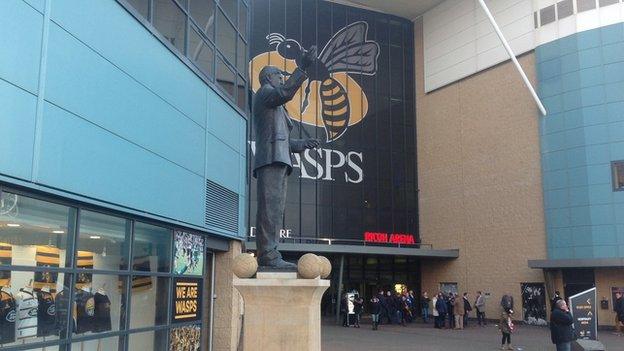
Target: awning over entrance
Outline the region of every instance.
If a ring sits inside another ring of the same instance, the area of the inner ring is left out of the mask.
[[[624,267],[624,258],[606,258],[604,259],[563,259],[547,260],[529,260],[527,265],[531,268],[540,269],[574,268],[608,267]]]
[[[296,243],[280,243],[278,249],[283,252],[309,252],[322,254],[327,253],[360,254],[380,255],[403,256],[412,256],[425,258],[446,259],[456,259],[459,255],[459,249],[446,249],[391,247],[381,246],[350,245],[338,244],[318,244]],[[247,250],[256,250],[256,244],[253,240],[245,243]]]

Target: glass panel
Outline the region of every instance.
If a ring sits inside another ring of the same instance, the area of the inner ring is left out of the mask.
[[[238,0],[220,0],[220,3],[221,7],[234,24],[236,25],[237,19],[237,6]]]
[[[35,272],[8,272],[9,282],[4,282],[0,290],[0,299],[2,308],[0,312],[0,343],[3,347],[15,345],[53,340],[66,337],[67,318],[67,314],[57,313],[57,311],[67,311],[68,300],[62,298],[69,295],[60,292],[68,292],[70,275],[66,275],[62,273],[42,272],[39,276],[54,277],[46,283],[35,282]]]
[[[79,335],[86,334],[99,333],[111,331],[119,331],[124,323],[124,307],[126,303],[126,292],[127,276],[96,274],[90,276],[91,282],[88,284],[81,284],[77,282],[76,286],[75,305],[76,321],[74,333]]]
[[[181,327],[171,329],[170,334],[170,343],[169,350],[200,350],[201,332],[201,327],[198,323],[197,325],[192,325]]]
[[[76,256],[77,262],[77,268],[89,268],[88,264],[88,260],[83,260],[83,256],[91,256],[91,269],[112,270],[126,270],[128,259],[128,247],[131,222],[125,219],[89,211],[81,211],[79,233],[77,245],[77,250],[82,253]]]
[[[66,255],[68,232],[73,236],[76,211],[72,208],[2,191],[0,195],[0,265],[16,265],[44,267],[66,267]]]
[[[115,337],[106,338],[93,340],[81,341],[72,343],[72,350],[80,350],[78,351],[87,350],[101,350],[112,351],[123,350],[120,346],[119,337]],[[45,350],[47,351],[49,348],[48,346]]]
[[[247,65],[246,44],[239,36],[237,44],[237,56],[236,65],[238,72],[247,75],[246,67]]]
[[[189,8],[188,7],[188,1],[190,0],[176,0],[181,7],[185,9]]]
[[[162,35],[167,40],[181,52],[184,53],[185,39],[186,16],[176,3],[172,0],[154,0],[153,7],[154,8],[153,23],[156,28]]]
[[[138,11],[140,15],[147,19],[148,17],[148,7],[149,5],[148,0],[126,0],[131,6]]]
[[[164,351],[168,350],[167,347],[167,333],[170,331],[166,330],[152,331],[140,333],[129,334],[129,346],[128,350],[143,350]]]
[[[235,63],[235,50],[237,34],[235,29],[229,21],[225,18],[224,14],[220,11],[218,11],[217,21],[217,25],[216,44],[219,49],[224,55],[229,62],[233,64]]]
[[[208,37],[208,38],[213,39],[214,29],[214,12],[215,6],[213,0],[190,0],[190,4],[189,11],[190,15],[200,28]]]
[[[247,97],[247,92],[245,84],[245,82],[240,75],[238,78],[237,87],[237,104],[240,109],[244,111],[248,110],[247,109],[247,103],[246,105]]]
[[[140,276],[134,275],[132,279],[131,295],[130,324],[131,329],[166,324],[168,319],[169,287],[170,278],[162,277]]]
[[[241,2],[240,1],[239,14],[239,18],[238,27],[239,31],[243,36],[243,37],[247,38],[247,6]]]
[[[624,162],[614,162],[612,165],[613,169],[614,179],[614,189],[617,190],[623,190],[624,188]]]
[[[151,272],[170,272],[171,260],[171,250],[172,230],[139,222],[135,222],[135,231],[133,251],[133,255],[132,270],[136,271]]]
[[[192,234],[180,231],[175,231],[174,248],[174,274],[197,275],[203,275],[204,259],[204,236]]]
[[[204,74],[211,78],[214,76],[214,51],[211,44],[204,41],[196,30],[192,29],[190,33],[189,42],[189,47],[188,56],[197,66]]]
[[[230,96],[234,97],[235,91],[235,80],[236,78],[234,73],[223,61],[220,57],[217,60],[217,74],[216,76],[217,82]]]

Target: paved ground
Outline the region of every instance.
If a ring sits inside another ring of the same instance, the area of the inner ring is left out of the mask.
[[[492,351],[500,349],[500,333],[495,325],[480,328],[472,326],[461,331],[433,329],[432,325],[412,324],[406,327],[396,326],[380,326],[379,331],[372,331],[370,324],[364,325],[359,329],[353,328],[345,328],[328,322],[323,324],[322,335],[322,351],[364,351],[369,350],[398,351],[406,351],[410,350],[419,351]],[[554,345],[550,341],[549,328],[520,325],[512,336],[512,345],[519,351],[555,351]],[[617,336],[607,331],[599,331],[598,336],[609,351],[624,351],[624,337]]]

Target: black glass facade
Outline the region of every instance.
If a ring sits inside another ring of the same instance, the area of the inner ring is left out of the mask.
[[[299,45],[306,48],[316,44],[319,56],[315,66],[310,71],[310,78],[286,107],[295,122],[291,137],[304,138],[309,135],[322,141],[320,148],[295,156],[293,173],[288,180],[288,193],[284,227],[290,237],[351,239],[363,240],[365,232],[406,233],[418,235],[418,213],[417,209],[413,23],[397,17],[318,0],[258,0],[251,3],[252,23],[250,42],[250,81],[253,92],[258,89],[257,73],[267,64],[275,65],[289,72],[295,69],[296,61],[290,49]],[[254,227],[256,211],[255,183],[252,178],[251,189],[250,226]],[[252,156],[254,135],[251,133]]]

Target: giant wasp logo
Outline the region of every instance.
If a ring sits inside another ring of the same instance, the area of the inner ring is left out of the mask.
[[[377,59],[379,55],[379,45],[374,41],[367,40],[368,24],[360,20],[341,29],[331,37],[318,56],[317,63],[308,69],[308,79],[303,85],[297,95],[286,106],[293,119],[309,125],[325,128],[326,142],[335,141],[345,133],[349,126],[359,123],[368,113],[368,100],[362,88],[350,75],[374,75],[377,70]],[[250,73],[254,92],[260,88],[258,74],[265,65],[273,65],[291,73],[297,66],[304,51],[300,43],[279,33],[270,33],[266,38],[270,47],[275,46],[275,50],[262,53],[254,57],[250,64]]]

